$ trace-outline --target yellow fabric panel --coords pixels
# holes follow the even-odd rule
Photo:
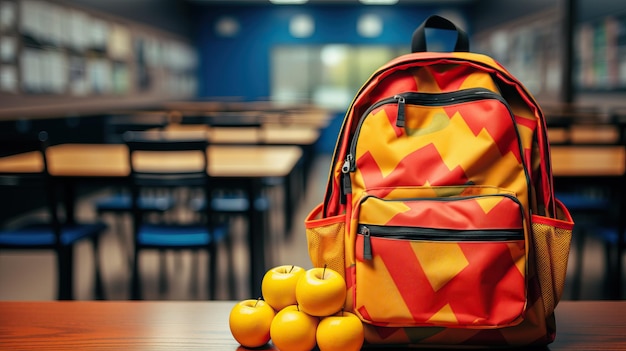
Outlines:
[[[455,243],[417,242],[412,242],[411,245],[420,264],[425,273],[430,284],[434,291],[437,291],[464,269],[469,263],[459,246]],[[444,260],[440,259],[443,257],[447,258]]]
[[[486,197],[478,198],[475,200],[484,212],[486,214],[487,214],[497,205],[506,198],[502,197],[495,197],[491,196],[493,197]]]
[[[387,202],[384,207],[379,207],[374,211],[361,211],[360,220],[361,223],[374,224],[385,224],[391,219],[399,213],[403,213],[411,209],[407,206],[406,206],[404,202],[396,201],[398,202]]]
[[[444,129],[450,124],[450,118],[441,107],[432,107],[416,106],[408,104],[405,107],[405,112],[407,116],[420,117],[407,119],[405,128],[408,137],[418,137],[434,133]]]
[[[454,324],[458,324],[456,317],[454,312],[449,304],[446,304],[446,305],[432,316],[427,322],[438,323],[444,322],[444,323],[452,325]]]
[[[379,256],[374,256],[371,262],[357,264],[357,277],[358,285],[356,292],[356,303],[359,304],[359,298],[363,298],[367,301],[376,301],[380,299],[387,301],[394,301],[393,304],[386,303],[382,304],[376,303],[369,303],[366,308],[370,316],[410,316],[411,312],[406,305],[403,298],[397,289],[396,285],[382,260]],[[357,305],[356,308],[357,313],[361,306]]]
[[[494,92],[500,93],[492,78],[490,74],[481,71],[477,71],[467,76],[467,77],[459,89],[466,89],[479,87],[488,89]]]
[[[398,138],[389,121],[385,111],[381,109],[378,112],[367,117],[367,128],[362,128],[360,134],[359,139],[365,141],[371,140],[378,144],[382,144],[386,141],[388,142]],[[356,160],[362,157],[364,152],[370,152],[378,164],[382,172],[383,176],[386,176],[395,169],[396,164],[391,162],[397,158],[389,156],[383,148],[368,148],[367,145],[358,144],[357,149]],[[402,153],[402,150],[397,150],[398,155]]]

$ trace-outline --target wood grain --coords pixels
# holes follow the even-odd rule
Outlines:
[[[19,349],[74,350],[244,350],[232,337],[228,327],[228,315],[235,301],[108,301],[0,302],[0,349],[7,350]],[[545,349],[555,351],[626,350],[626,301],[562,301],[557,308],[557,340]],[[273,350],[270,344],[262,349]],[[384,350],[398,350],[392,347]]]

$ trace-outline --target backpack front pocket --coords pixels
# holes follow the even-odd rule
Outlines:
[[[354,310],[366,322],[377,325],[392,326],[430,326],[492,328],[513,325],[521,321],[526,302],[526,245],[522,207],[515,197],[506,193],[456,197],[398,199],[388,200],[366,195],[360,203],[355,250],[356,257]]]

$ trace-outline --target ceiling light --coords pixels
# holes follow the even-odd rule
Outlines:
[[[236,19],[232,17],[227,16],[219,19],[216,23],[215,27],[216,31],[220,36],[225,37],[233,37],[237,35],[240,29],[239,23]]]
[[[372,14],[367,14],[362,16],[358,19],[357,26],[357,32],[362,36],[368,38],[373,38],[378,37],[382,33],[383,27],[383,23],[379,16]]]
[[[310,37],[314,32],[315,28],[315,24],[313,18],[307,15],[298,15],[293,17],[290,21],[289,30],[292,36],[298,38],[303,38]]]
[[[303,4],[309,1],[307,0],[271,0],[269,1],[273,4],[282,4],[280,5],[289,4]]]
[[[399,2],[398,1],[398,0],[359,0],[362,4],[369,5],[393,5]]]

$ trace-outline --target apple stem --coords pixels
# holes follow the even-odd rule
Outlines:
[[[261,299],[261,297],[258,297],[256,302],[255,303],[254,307],[256,307],[258,303]]]
[[[296,265],[292,265],[288,273],[291,273],[295,266]]]
[[[325,278],[325,272],[327,265],[326,263],[323,268],[322,280],[326,279]]]

